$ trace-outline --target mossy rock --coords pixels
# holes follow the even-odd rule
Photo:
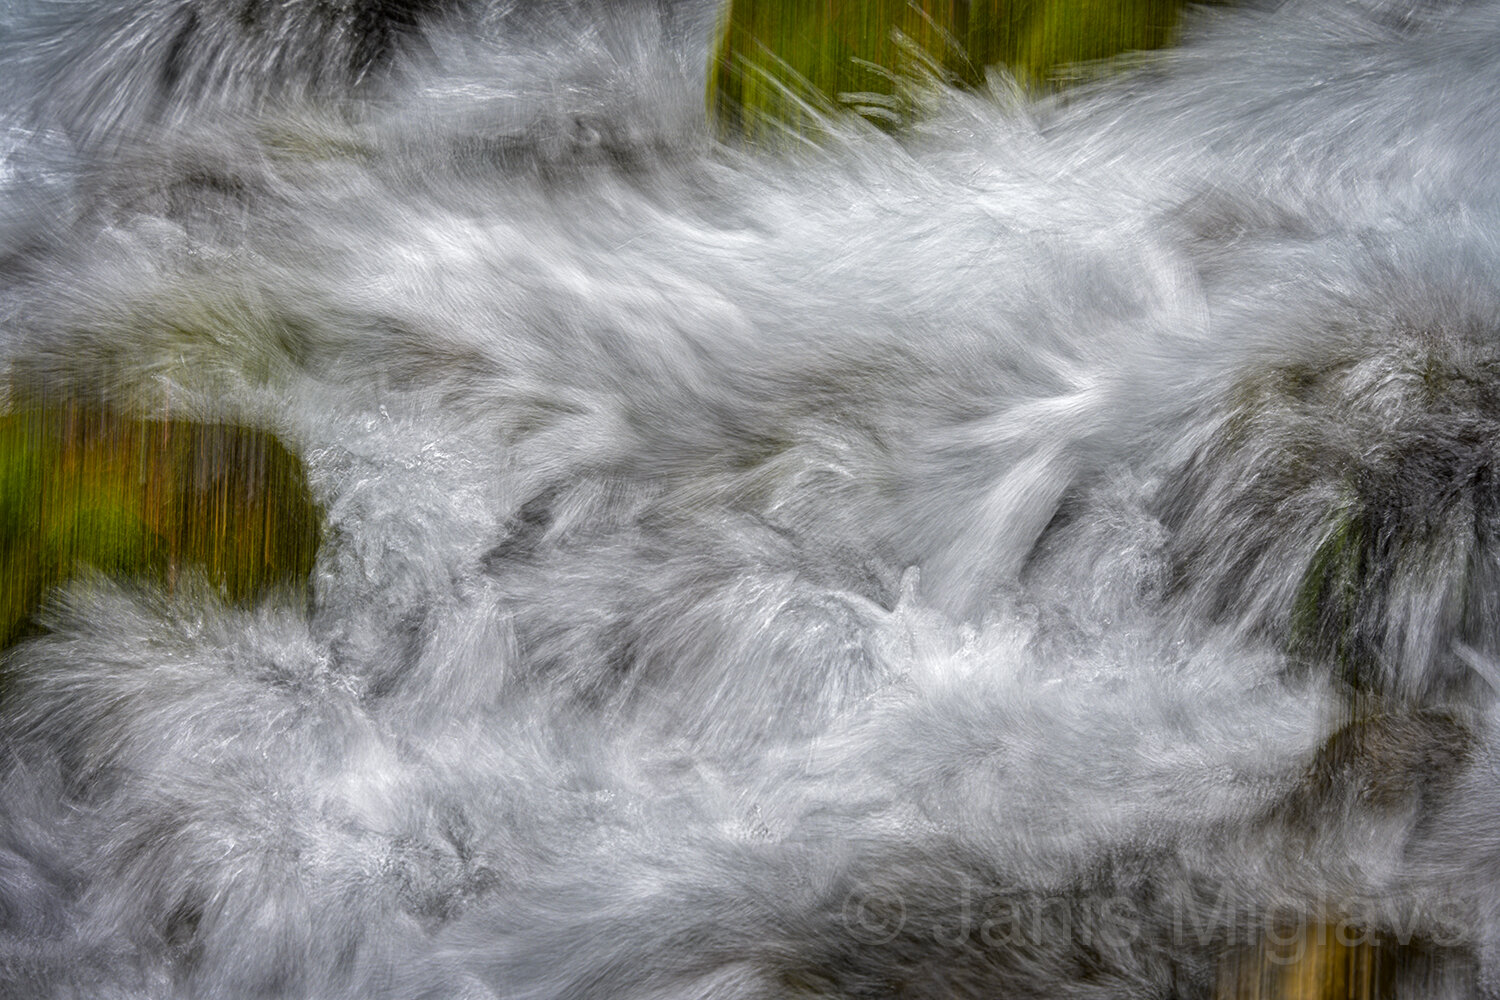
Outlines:
[[[1371,658],[1372,652],[1363,648],[1358,637],[1362,605],[1371,600],[1378,560],[1369,513],[1357,502],[1348,502],[1335,509],[1330,515],[1327,534],[1310,559],[1294,599],[1288,641],[1289,651],[1300,657],[1337,663],[1343,680],[1356,690],[1369,686],[1361,664]]]
[[[864,3],[830,3],[825,0],[729,0],[716,36],[708,70],[708,109],[720,133],[775,142],[779,136],[815,136],[820,118],[841,110],[852,111],[887,129],[908,122],[911,111],[899,81],[922,73],[952,84],[976,86],[984,82],[986,68],[1001,64],[1029,90],[1040,91],[1058,83],[1066,67],[1165,46],[1173,40],[1184,3],[1180,0],[875,0]]]
[[[48,591],[85,567],[114,576],[145,579],[171,590],[184,572],[201,571],[228,602],[251,603],[273,589],[306,599],[319,533],[319,515],[299,460],[269,432],[233,424],[123,416],[103,407],[70,401],[21,406],[0,417],[0,645],[9,645],[35,628],[34,615]]]
[[[1500,364],[1488,345],[1405,330],[1333,351],[1318,364],[1305,358],[1249,371],[1226,395],[1220,425],[1168,479],[1158,511],[1171,534],[1172,598],[1199,618],[1227,625],[1283,646],[1294,673],[1325,673],[1360,697],[1465,698],[1489,685],[1482,665],[1500,655],[1493,623],[1500,607]]]

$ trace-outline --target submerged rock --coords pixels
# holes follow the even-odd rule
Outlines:
[[[1329,665],[1336,676],[1356,691],[1416,696],[1451,695],[1479,680],[1495,651],[1490,623],[1500,603],[1500,584],[1494,568],[1500,529],[1500,455],[1495,445],[1500,427],[1500,391],[1493,377],[1497,362],[1483,339],[1409,333],[1314,364],[1289,361],[1247,378],[1235,389],[1218,432],[1184,467],[1164,515],[1176,530],[1177,595],[1200,613],[1279,641],[1298,663]]]

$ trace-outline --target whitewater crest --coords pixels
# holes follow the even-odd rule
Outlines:
[[[251,440],[306,497],[295,522],[300,577],[228,595],[215,553],[137,573],[57,569],[0,667],[0,995],[24,997],[694,998],[707,997],[1239,997],[1244,971],[1302,969],[1321,961],[1349,996],[1500,997],[1500,629],[1500,172],[1500,2],[1270,0],[1186,11],[1178,44],[1069,91],[1027,103],[1003,73],[963,90],[914,89],[924,114],[904,131],[829,120],[817,146],[766,151],[719,140],[703,107],[714,3],[23,0],[0,9],[0,335],[7,413],[38,392],[136,428],[212,427],[211,442]],[[55,527],[0,498],[0,535],[50,539]],[[63,445],[45,467],[0,464],[0,492],[71,466]],[[205,444],[182,481],[216,484]]]

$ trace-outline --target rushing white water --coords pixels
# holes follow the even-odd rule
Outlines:
[[[246,611],[199,592],[81,579],[52,596],[44,633],[10,651],[0,719],[0,995],[22,997],[1209,997],[1224,959],[1281,919],[1338,920],[1415,941],[1400,996],[1500,996],[1500,730],[1500,336],[1500,2],[1294,0],[1193,13],[1181,47],[1063,100],[1026,106],[997,77],[991,94],[933,94],[925,122],[899,137],[851,129],[832,149],[763,154],[716,144],[702,116],[711,4],[25,0],[0,12],[0,348],[10,366],[147,410],[236,420],[274,431],[301,456],[326,519],[311,611],[280,600]],[[1341,721],[1350,683],[1382,701],[1352,760],[1320,749]]]

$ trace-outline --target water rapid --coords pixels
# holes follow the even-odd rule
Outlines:
[[[1223,997],[1228,970],[1293,924],[1378,936],[1386,997],[1500,997],[1500,328],[1500,3],[1484,0],[1256,0],[1187,12],[1179,44],[1077,88],[1030,102],[999,72],[982,91],[915,86],[925,114],[903,132],[832,123],[823,143],[766,150],[719,140],[704,118],[705,63],[718,5],[694,0],[8,0],[0,9],[0,353],[8,380],[143,415],[251,427],[297,456],[321,522],[308,588],[233,602],[191,571],[167,586],[117,573],[82,572],[49,590],[30,634],[6,653],[0,695],[0,995],[22,998],[322,998]]]

